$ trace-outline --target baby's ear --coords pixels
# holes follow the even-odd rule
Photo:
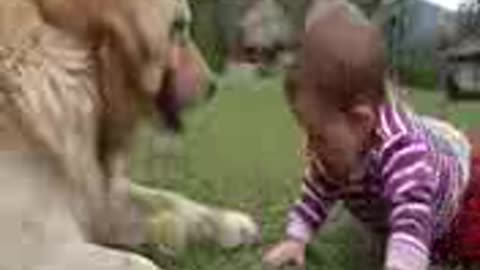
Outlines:
[[[376,115],[374,107],[368,104],[359,104],[352,107],[348,112],[348,118],[349,122],[353,125],[357,132],[364,133],[370,133],[375,126],[376,122]]]

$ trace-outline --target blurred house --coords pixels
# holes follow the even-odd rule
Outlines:
[[[466,98],[473,97],[480,98],[480,38],[474,34],[470,36],[465,36],[454,45],[441,52],[444,57],[444,67],[445,71],[443,73],[445,84],[444,86],[452,98],[460,98],[464,95]]]
[[[277,58],[277,54],[287,49],[292,41],[292,24],[285,10],[274,0],[260,0],[253,3],[248,9],[240,23],[241,33],[239,43],[244,59],[253,62],[259,62],[269,64]]]
[[[454,98],[471,97],[480,98],[480,39],[477,22],[464,24],[466,19],[468,21],[473,18],[478,20],[480,17],[478,10],[473,12],[473,17],[467,18],[463,8],[453,17],[446,17],[440,27],[440,43],[438,48],[442,61],[442,76],[443,86],[449,92],[450,96]]]
[[[228,52],[228,61],[235,62],[268,63],[275,62],[278,56],[291,49],[295,43],[296,34],[300,33],[306,13],[314,1],[333,1],[329,0],[248,0],[241,1],[225,0],[217,0],[216,9],[217,23],[221,29]],[[435,65],[435,52],[444,42],[440,29],[442,25],[452,25],[453,13],[425,0],[349,0],[356,5],[369,17],[383,28],[386,37],[389,54],[396,61],[406,61],[413,65],[423,64],[430,65]]]
[[[434,55],[440,40],[440,26],[451,23],[452,18],[454,14],[442,7],[425,0],[385,0],[382,5],[373,16],[373,20],[382,26],[387,40],[387,46],[393,57],[414,58],[409,60],[431,63],[434,63]]]
[[[289,47],[293,39],[292,37],[293,27],[291,16],[287,11],[287,7],[277,0],[247,0],[243,1],[219,0],[217,6],[217,18],[218,24],[224,34],[224,39],[227,44],[228,52],[228,62],[236,64],[243,63],[248,63],[256,65],[272,65],[279,57],[279,55]],[[301,6],[296,3],[293,3],[298,7]],[[289,1],[289,6],[293,4]]]
[[[231,59],[237,62],[244,62],[255,63],[268,66],[277,64],[282,65],[289,62],[289,53],[295,46],[298,35],[303,29],[306,13],[313,3],[322,1],[326,2],[332,0],[298,0],[294,1],[288,0],[249,0],[247,5],[243,9],[243,14],[237,24],[237,28],[239,32],[236,36],[231,47]],[[352,0],[351,2],[358,5],[365,13],[372,14],[382,0]]]

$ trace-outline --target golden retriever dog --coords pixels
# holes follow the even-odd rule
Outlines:
[[[211,79],[207,66],[189,36],[191,17],[186,0],[0,0],[0,229],[0,269],[98,270],[157,269],[148,259],[127,251],[141,244],[156,244],[159,249],[177,251],[194,242],[206,241],[229,247],[252,243],[258,236],[258,228],[249,216],[240,212],[209,207],[172,192],[151,189],[134,184],[129,179],[127,169],[132,138],[138,122],[145,117],[157,118],[167,128],[177,131],[182,130],[180,114],[182,109],[190,104],[205,100],[213,94]]]

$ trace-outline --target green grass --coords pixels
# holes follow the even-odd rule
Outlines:
[[[202,202],[241,209],[254,215],[262,225],[263,242],[260,246],[229,251],[223,251],[213,247],[201,247],[193,248],[183,254],[172,264],[161,264],[166,268],[188,270],[246,270],[263,269],[260,263],[262,251],[269,245],[281,239],[283,235],[285,215],[291,201],[295,198],[299,191],[301,170],[301,160],[298,154],[299,133],[285,104],[279,79],[271,79],[263,81],[244,81],[223,84],[223,88],[213,103],[193,110],[187,115],[188,131],[184,136],[177,138],[157,138],[157,142],[152,146],[144,138],[135,157],[146,162],[137,162],[133,173],[136,179],[150,185],[172,189]],[[308,269],[328,270],[371,269],[365,241],[351,222],[333,222],[320,235],[308,251]],[[440,99],[431,91],[414,93],[414,102],[423,112],[437,112]],[[451,118],[462,126],[474,123],[475,117],[480,111],[476,105],[462,105],[451,114]],[[154,155],[145,147],[155,147]],[[341,220],[349,219],[343,213]]]

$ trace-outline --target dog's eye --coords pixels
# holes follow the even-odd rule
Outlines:
[[[186,21],[182,19],[178,19],[173,22],[172,31],[172,32],[177,33],[183,32],[185,30],[186,26]]]
[[[170,38],[175,42],[181,45],[187,43],[190,38],[190,35],[192,23],[192,11],[188,0],[176,0],[175,14],[173,23],[171,25],[170,34]]]
[[[184,30],[186,26],[185,25],[185,21],[183,20],[175,20],[172,25],[171,29],[170,30],[170,34],[171,38],[175,38],[174,39],[182,35],[182,33]]]
[[[174,21],[171,29],[171,33],[170,34],[172,39],[180,43],[184,43],[189,37],[189,33],[190,29],[188,28],[192,25],[189,22],[184,19],[179,19]]]

